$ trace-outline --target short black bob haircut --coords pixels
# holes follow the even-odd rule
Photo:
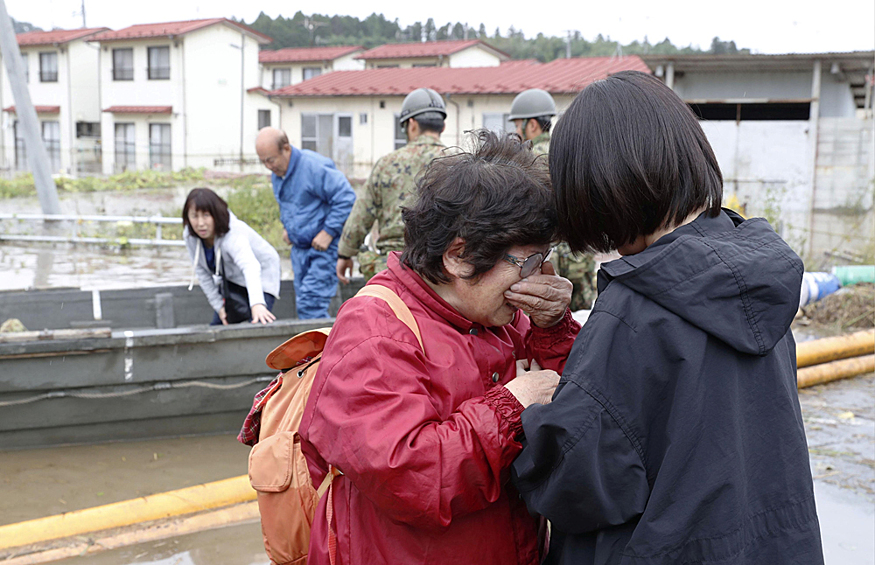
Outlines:
[[[557,124],[551,142],[549,162],[558,213],[558,234],[575,252],[592,251],[609,252],[665,227],[677,226],[693,212],[705,208],[711,217],[719,214],[722,197],[722,175],[712,149],[693,112],[674,92],[653,76],[635,71],[623,71],[587,86],[575,99]]]
[[[214,237],[220,237],[225,235],[229,230],[230,215],[227,204],[221,197],[212,190],[208,188],[195,188],[190,191],[187,197],[182,210],[182,218],[184,226],[188,228],[189,234],[195,237],[199,237],[190,224],[189,215],[189,210],[202,211],[207,212],[214,218],[214,227],[215,233]]]
[[[405,247],[400,262],[436,285],[452,282],[443,265],[443,255],[457,237],[465,241],[462,257],[473,269],[466,279],[472,280],[493,268],[512,246],[536,244],[547,246],[554,240],[557,220],[547,167],[543,157],[538,157],[515,133],[501,137],[487,130],[472,132],[476,142],[473,151],[437,158],[431,163],[417,183],[417,200],[412,207],[403,209],[402,216],[405,226]]]

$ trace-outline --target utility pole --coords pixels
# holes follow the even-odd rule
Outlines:
[[[573,35],[578,30],[565,30],[566,34],[566,58],[569,59],[571,58],[571,44]]]
[[[16,113],[24,134],[28,163],[33,174],[36,188],[43,214],[61,214],[61,209],[57,193],[57,188],[51,176],[48,156],[39,131],[39,122],[25,82],[21,56],[15,33],[4,0],[0,0],[0,51],[3,55],[15,104]]]
[[[87,28],[86,22],[85,1],[86,0],[82,0],[81,3],[82,26],[83,28]]]

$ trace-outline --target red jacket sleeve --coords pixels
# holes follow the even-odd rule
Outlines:
[[[543,369],[550,369],[562,374],[567,359],[581,326],[573,317],[570,310],[566,309],[565,314],[561,321],[549,328],[543,329],[531,324],[527,344],[529,351],[529,357],[535,359]]]

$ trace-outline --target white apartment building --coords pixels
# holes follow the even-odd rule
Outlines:
[[[258,60],[259,46],[271,42],[270,38],[240,23],[222,18],[137,25],[115,31],[106,31],[88,39],[100,48],[99,71],[103,173],[110,174],[130,169],[178,170],[189,166],[240,171],[257,171],[261,168],[253,146],[259,127],[279,123],[279,107],[265,96],[265,90],[260,87],[261,71]]]
[[[460,40],[421,42],[382,45],[356,55],[355,59],[363,61],[366,69],[393,68],[436,67],[458,68],[477,67],[493,67],[511,59],[509,55],[480,40]]]
[[[527,88],[542,88],[551,92],[561,113],[583,86],[622,70],[649,71],[639,56],[561,59],[545,64],[534,61],[510,61],[499,66],[467,68],[396,68],[335,72],[269,93],[282,107],[282,127],[295,147],[311,149],[331,158],[348,177],[362,179],[367,177],[378,158],[406,144],[406,136],[398,124],[403,98],[416,88],[429,87],[444,95],[448,114],[442,140],[447,145],[465,144],[465,131],[483,127],[497,131],[513,131],[513,125],[507,120],[513,98]]]
[[[260,84],[265,90],[277,90],[333,71],[352,70],[362,70],[366,67],[364,61],[359,60],[354,57],[365,50],[362,46],[334,46],[332,47],[290,48],[275,50],[264,50],[260,52],[259,58],[262,68]]]
[[[53,174],[98,172],[100,168],[100,114],[98,79],[98,51],[96,46],[87,43],[87,39],[109,28],[85,28],[76,30],[35,31],[16,35],[25,69],[25,77],[32,102],[36,109],[42,135],[48,154]],[[0,169],[11,172],[28,170],[25,146],[5,65],[1,64],[4,69],[0,74]]]

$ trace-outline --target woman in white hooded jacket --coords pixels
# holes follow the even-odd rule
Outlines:
[[[227,203],[213,191],[207,188],[195,188],[189,194],[183,207],[182,215],[184,226],[183,237],[193,262],[192,288],[195,273],[206,297],[215,312],[211,325],[229,324],[222,292],[222,275],[230,282],[246,289],[252,322],[266,324],[276,319],[271,310],[280,288],[280,266],[279,255],[271,245],[244,222],[238,219],[228,209]]]

